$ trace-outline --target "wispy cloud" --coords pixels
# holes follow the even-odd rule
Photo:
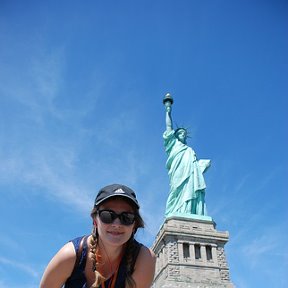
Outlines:
[[[22,271],[26,273],[34,278],[38,278],[39,276],[39,274],[35,269],[28,265],[24,263],[6,258],[2,257],[0,257],[0,262],[2,265],[9,266],[15,269]]]
[[[14,181],[20,182],[41,188],[42,192],[46,192],[48,196],[55,198],[62,202],[75,206],[79,209],[86,212],[87,208],[91,206],[91,200],[88,194],[83,191],[83,187],[78,187],[80,186],[78,181],[74,179],[75,168],[73,152],[68,149],[64,150],[60,148],[54,148],[52,152],[48,150],[33,151],[29,151],[27,155],[15,155],[5,159],[2,154],[1,177],[2,181],[10,183]]]
[[[239,254],[237,253],[243,260],[252,269],[257,266],[261,265],[264,259],[270,258],[270,259],[274,258],[281,262],[282,267],[287,267],[288,263],[288,253],[282,250],[288,240],[287,235],[282,232],[287,230],[287,223],[283,222],[279,222],[272,227],[260,225],[259,217],[260,213],[256,218],[251,216],[252,223],[247,223],[248,228],[239,229],[241,230],[238,234],[233,240],[234,243],[229,243],[234,247],[238,247]],[[236,252],[234,250],[234,255]]]
[[[10,282],[12,281],[6,282],[4,280],[0,280],[0,288],[5,288],[9,287],[10,288],[19,288],[19,283],[13,284]],[[21,288],[38,288],[39,286],[38,282],[37,284],[31,283],[23,283],[23,279],[21,282]]]
[[[243,201],[243,197],[245,197],[243,191],[248,188],[246,187],[249,185],[248,182],[250,175],[251,174],[247,174],[241,177],[232,187],[229,181],[230,180],[225,180],[225,182],[220,184],[222,185],[221,186],[217,185],[217,182],[211,183],[214,187],[208,187],[207,192],[207,193],[211,193],[218,187],[219,191],[220,189],[223,190],[219,193],[222,197],[217,198],[217,205],[208,205],[211,203],[207,203],[209,214],[212,213],[210,214],[217,217],[215,218],[220,218],[221,216],[222,221],[225,221],[225,214],[226,214],[227,220],[231,221],[231,217],[230,216],[225,213],[223,213],[223,211],[229,212],[229,208],[234,206],[235,205],[235,201],[240,202],[238,201]],[[226,178],[230,179],[230,177]]]
[[[80,144],[83,134],[87,133],[87,129],[82,129],[80,124],[71,125],[71,115],[73,115],[74,123],[79,115],[85,115],[86,107],[89,111],[96,97],[94,97],[92,103],[87,103],[82,109],[75,107],[73,111],[62,110],[57,108],[56,99],[60,97],[60,90],[62,85],[65,56],[64,48],[55,49],[51,52],[43,51],[40,46],[31,45],[24,67],[22,62],[18,65],[12,65],[13,69],[9,68],[9,65],[3,65],[0,74],[1,81],[0,88],[0,94],[9,104],[11,117],[4,118],[4,129],[0,129],[1,143],[0,159],[1,163],[0,172],[0,181],[7,183],[21,183],[29,184],[35,187],[39,187],[49,195],[61,201],[68,203],[86,211],[91,204],[89,197],[89,192],[84,193],[81,181],[77,181],[75,175],[77,169],[76,164],[79,158]],[[64,132],[71,129],[69,136]]]
[[[49,53],[45,52],[39,47],[30,46],[29,54],[25,55],[25,61],[19,61],[17,64],[13,62],[13,58],[7,61],[7,65],[3,65],[1,70],[0,77],[2,79],[0,87],[0,92],[2,96],[10,99],[10,101],[22,105],[22,112],[27,118],[36,122],[42,121],[43,116],[48,114],[55,113],[53,106],[53,100],[57,97],[61,84],[64,54],[64,50],[58,48]]]
[[[242,247],[242,252],[246,255],[247,259],[250,259],[249,264],[252,268],[256,266],[261,260],[264,257],[268,257],[273,255],[276,256],[281,256],[281,251],[278,251],[279,247],[280,248],[278,243],[279,241],[278,237],[275,237],[275,235],[261,235],[253,240]]]
[[[22,247],[21,248],[21,243],[20,243],[13,238],[14,237],[9,237],[9,235],[2,234],[0,237],[0,245],[6,249],[11,250],[18,252],[21,251]]]

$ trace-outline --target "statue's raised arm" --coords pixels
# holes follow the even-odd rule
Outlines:
[[[165,105],[166,113],[166,131],[171,132],[169,131],[173,130],[172,116],[171,115],[172,109],[173,99],[169,93],[168,92],[165,96],[165,98],[163,100],[163,104]]]
[[[170,181],[170,190],[166,206],[166,217],[177,215],[187,216],[192,214],[204,216],[207,215],[205,201],[205,189],[206,187],[203,174],[210,164],[210,160],[198,160],[193,149],[187,145],[186,141],[187,137],[187,131],[184,127],[177,128],[174,132],[171,113],[172,109],[173,99],[169,93],[164,96],[163,102],[166,112],[166,129],[163,135],[165,150],[168,157],[166,164]]]

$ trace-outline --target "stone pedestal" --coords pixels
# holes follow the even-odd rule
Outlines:
[[[229,237],[228,232],[221,232],[216,230],[215,223],[211,220],[194,219],[190,217],[171,216],[165,220],[158,233],[152,248],[157,257],[156,264],[156,271],[154,281],[152,287],[154,288],[183,287],[188,288],[229,287],[234,287],[229,278],[229,270],[225,255],[224,246],[228,241]]]

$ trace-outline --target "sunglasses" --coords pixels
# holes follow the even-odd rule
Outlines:
[[[119,218],[121,224],[125,225],[126,226],[132,225],[135,221],[135,214],[130,212],[123,212],[119,214],[111,210],[99,210],[98,213],[99,217],[102,222],[106,224],[110,224],[113,223],[116,218]]]

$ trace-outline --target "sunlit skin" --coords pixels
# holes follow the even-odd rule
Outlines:
[[[101,221],[98,214],[94,219],[98,230],[99,237],[104,245],[108,247],[112,246],[115,248],[121,246],[127,242],[131,236],[136,225],[134,224],[128,226],[122,225],[119,218],[117,218],[110,224],[106,224]],[[116,198],[118,199],[113,199],[105,201],[101,206],[100,204],[99,210],[107,209],[115,212],[119,214],[123,212],[129,212],[133,213],[133,208],[124,200],[120,198]]]

